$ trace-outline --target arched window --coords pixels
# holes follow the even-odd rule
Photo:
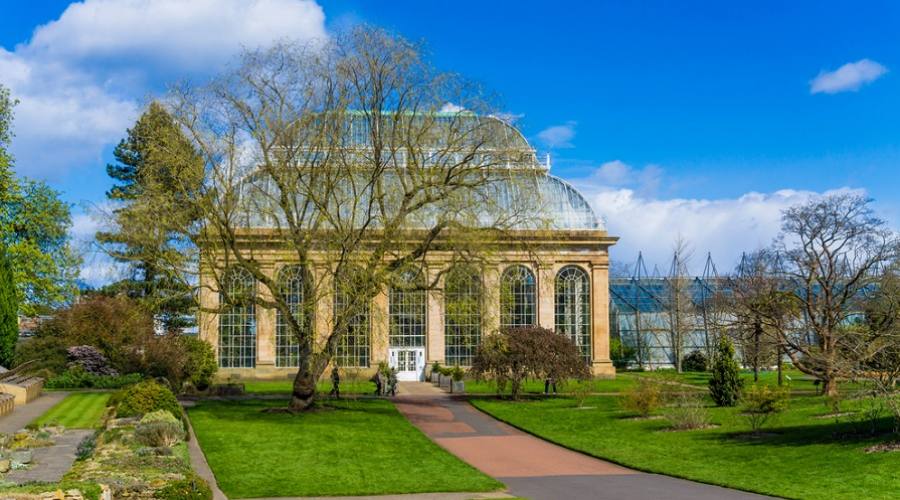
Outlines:
[[[219,333],[218,354],[220,367],[227,368],[251,368],[255,366],[256,356],[256,328],[255,305],[252,299],[256,292],[255,280],[247,270],[240,268],[231,268],[224,273],[221,285],[220,302],[223,306],[219,316]]]
[[[577,266],[566,266],[561,269],[556,276],[555,290],[555,325],[557,333],[564,335],[571,339],[579,349],[585,359],[589,361],[591,357],[591,318],[590,285],[589,278],[586,272]]]
[[[398,271],[391,284],[389,298],[389,347],[425,347],[426,306],[425,301],[424,278],[421,271],[414,267],[407,267]]]
[[[334,325],[342,318],[347,323],[347,329],[338,343],[335,358],[335,363],[344,367],[368,367],[370,363],[370,342],[371,334],[370,311],[371,303],[362,304],[355,303],[354,298],[358,296],[358,292],[364,284],[361,270],[349,267],[334,282]]]
[[[505,268],[501,278],[501,292],[500,303],[501,311],[500,326],[506,328],[532,326],[536,325],[536,279],[531,270],[521,264]]]
[[[291,309],[291,313],[304,330],[306,336],[312,333],[312,313],[304,302],[311,285],[311,279],[308,272],[302,267],[297,265],[285,266],[279,273],[277,281],[281,294]],[[281,310],[276,310],[276,367],[296,367],[299,363],[299,346],[296,336],[292,332],[284,315]]]
[[[456,265],[445,276],[444,296],[445,304],[445,363],[451,366],[470,366],[481,338],[482,328],[482,306],[483,300],[481,279],[477,270],[468,266]]]

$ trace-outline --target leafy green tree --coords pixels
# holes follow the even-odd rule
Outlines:
[[[16,177],[13,172],[13,157],[7,150],[12,138],[11,128],[13,113],[12,108],[17,102],[10,97],[8,90],[0,86],[0,240],[6,247],[13,271],[19,313],[30,316],[44,312],[70,301],[76,293],[75,281],[80,263],[80,259],[70,246],[68,231],[71,225],[70,206],[60,200],[60,194],[43,182]]]
[[[177,277],[166,271],[172,269],[171,265],[161,266],[160,262],[172,263],[183,259],[182,242],[174,234],[171,227],[184,227],[197,217],[184,207],[192,206],[182,198],[195,194],[199,189],[203,174],[203,166],[199,156],[167,111],[158,102],[153,102],[114,150],[116,163],[107,165],[107,174],[117,182],[107,193],[108,198],[119,205],[112,214],[114,227],[112,231],[98,233],[97,238],[113,258],[130,266],[132,272],[128,278],[112,285],[108,291],[114,293],[125,293],[130,297],[140,299],[149,310],[161,320],[167,329],[172,330],[190,325],[193,302],[189,288]],[[149,232],[145,226],[148,220],[157,221]]]
[[[5,248],[0,245],[0,365],[8,367],[12,366],[14,351],[18,336],[18,305],[15,290],[15,284],[10,260]]]
[[[740,376],[740,370],[736,360],[734,348],[730,340],[723,336],[718,343],[712,369],[712,376],[709,382],[709,392],[717,406],[735,406],[740,398],[743,382]]]

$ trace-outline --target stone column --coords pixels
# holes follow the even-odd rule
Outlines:
[[[426,363],[437,361],[443,364],[445,359],[444,314],[444,307],[443,294],[444,278],[442,275],[435,288],[426,291]],[[437,263],[426,264],[426,282],[431,284],[440,273],[442,265]]]
[[[615,371],[609,356],[609,337],[610,333],[609,322],[609,296],[608,263],[595,263],[591,266],[592,328],[592,371],[596,375],[615,377]]]
[[[275,363],[275,340],[276,318],[276,310],[272,308],[267,308],[257,305],[256,310],[257,342],[257,354],[256,365],[258,370],[265,371],[274,367]],[[257,292],[262,300],[272,300],[272,294],[268,287],[258,283],[257,286]],[[275,275],[274,263],[263,267],[261,271],[271,278]]]
[[[537,288],[537,316],[538,326],[546,329],[555,330],[555,312],[554,308],[555,302],[555,268],[551,262],[542,262],[536,266]]]

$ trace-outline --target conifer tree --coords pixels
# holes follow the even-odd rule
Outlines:
[[[743,381],[740,377],[740,369],[735,358],[735,352],[731,341],[723,335],[718,342],[712,372],[712,376],[709,382],[709,391],[717,406],[735,406],[739,400],[743,386]]]
[[[0,245],[0,366],[11,367],[16,343],[18,339],[18,306],[15,285],[11,263],[5,246]]]
[[[107,193],[107,197],[120,205],[113,212],[115,230],[97,233],[97,238],[113,258],[131,267],[131,276],[108,287],[109,292],[122,293],[142,301],[155,316],[160,319],[166,329],[173,330],[190,325],[193,303],[189,288],[177,277],[162,269],[158,262],[178,260],[184,254],[179,247],[180,242],[172,233],[171,226],[183,227],[196,217],[184,208],[191,205],[181,198],[190,195],[202,180],[202,163],[197,153],[163,106],[153,101],[114,150],[115,164],[107,165],[107,174],[117,182]],[[145,229],[149,222],[154,226],[152,232]]]

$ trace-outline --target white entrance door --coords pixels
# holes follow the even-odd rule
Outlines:
[[[419,381],[424,380],[424,372],[425,364],[423,348],[391,348],[389,353],[390,357],[389,363],[390,367],[397,370],[397,379],[401,381]]]

